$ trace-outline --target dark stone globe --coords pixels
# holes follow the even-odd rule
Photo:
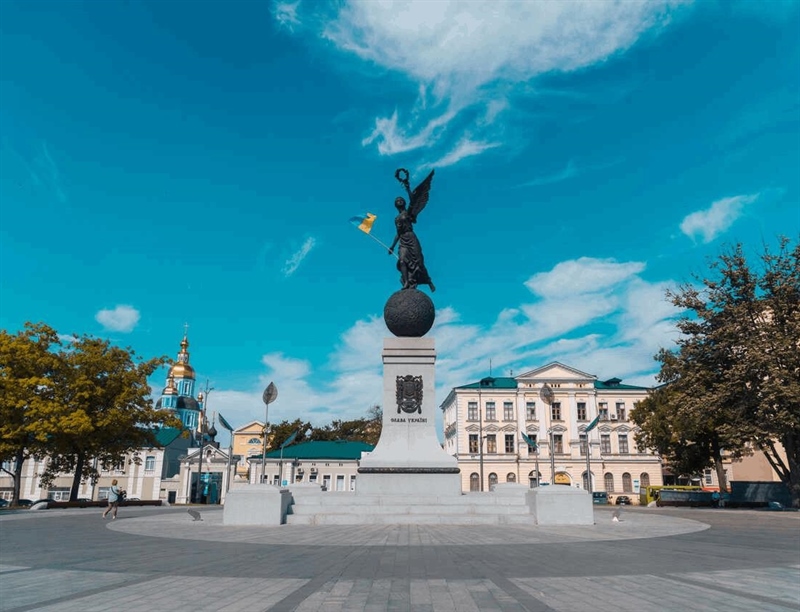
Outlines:
[[[388,328],[396,337],[423,337],[431,328],[435,319],[435,310],[433,302],[428,295],[416,289],[405,289],[396,292],[388,299],[384,308],[384,319]]]

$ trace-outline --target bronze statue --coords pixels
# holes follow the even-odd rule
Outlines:
[[[397,268],[401,274],[402,289],[414,289],[419,285],[426,284],[430,286],[431,292],[436,290],[425,266],[421,245],[413,229],[413,225],[416,221],[418,215],[424,208],[428,202],[431,183],[434,174],[434,170],[411,192],[409,185],[409,172],[403,168],[396,170],[395,177],[405,188],[409,198],[408,208],[406,208],[406,201],[401,197],[396,198],[395,204],[399,214],[395,217],[396,235],[388,253],[393,254],[395,246],[399,243]]]

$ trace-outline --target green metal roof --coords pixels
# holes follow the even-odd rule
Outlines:
[[[484,389],[515,389],[518,387],[518,383],[516,379],[511,377],[487,377],[482,380],[457,387],[459,389],[475,389],[479,388]]]
[[[509,377],[488,377],[479,381],[456,387],[458,389],[516,389],[518,386],[518,382],[515,378]],[[594,388],[604,390],[648,390],[649,388],[645,387],[621,384],[621,379],[617,378],[613,378],[605,381],[594,381]]]
[[[288,446],[283,449],[283,458],[303,460],[352,460],[361,459],[361,452],[369,452],[373,450],[374,446],[363,442],[338,440],[336,441],[316,441],[304,442]],[[266,458],[280,458],[282,453],[279,449],[266,453]],[[259,458],[262,456],[258,455],[252,458]]]
[[[645,387],[621,384],[621,379],[617,378],[613,378],[605,381],[595,381],[594,384],[595,389],[610,390],[618,389],[621,390],[647,390],[650,388]]]
[[[159,446],[166,447],[181,435],[181,429],[175,428],[161,428],[155,431],[155,437]]]

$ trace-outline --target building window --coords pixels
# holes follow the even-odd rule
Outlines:
[[[468,411],[467,420],[474,421],[478,420],[478,406],[477,402],[470,401],[468,404]]]
[[[618,438],[619,448],[619,454],[628,454],[629,452],[628,442],[628,438],[627,434],[619,434]]]
[[[153,472],[155,469],[155,460],[156,460],[155,456],[147,455],[145,460],[145,464],[144,468],[146,472]]]
[[[480,478],[478,473],[473,472],[470,476],[470,491],[480,491]]]
[[[646,488],[646,487],[650,486],[650,481],[649,474],[647,473],[641,473],[640,476],[640,489]]]
[[[598,413],[600,417],[600,420],[605,421],[607,421],[609,417],[608,416],[608,408],[607,403],[603,402],[599,403]]]
[[[498,483],[498,478],[496,473],[493,472],[489,474],[488,479],[488,481],[490,492],[494,486]]]
[[[585,433],[581,433],[580,435],[579,433],[580,447],[580,454],[581,456],[585,456],[587,451],[587,434]]]
[[[493,454],[497,453],[496,436],[495,434],[490,434],[486,436],[487,448],[487,453]]]
[[[560,402],[553,402],[551,409],[551,419],[555,421],[561,421],[561,406]]]
[[[589,489],[588,477],[587,472],[583,472],[582,477],[582,485],[584,490],[588,491]]]
[[[601,454],[610,454],[611,452],[610,434],[601,434]]]
[[[344,486],[345,480],[344,475],[337,475],[336,480],[336,491],[344,491],[345,487]]]
[[[505,421],[514,421],[513,406],[513,402],[504,402],[503,406],[504,412],[504,417],[503,417]]]
[[[511,472],[507,474],[506,478],[506,482],[509,483],[515,483],[516,481],[516,475],[512,472]]]
[[[630,473],[624,472],[622,478],[623,492],[628,493],[632,493],[632,481]]]
[[[710,469],[705,469],[704,474],[705,485],[709,485],[713,484],[712,470]]]
[[[605,488],[606,492],[614,492],[614,478],[612,473],[608,472],[604,476],[604,480]]]
[[[505,453],[514,453],[515,451],[514,445],[515,435],[513,434],[505,434]]]
[[[535,402],[526,402],[526,420],[531,421],[536,420],[536,407]]]
[[[559,434],[553,434],[554,453],[563,453],[563,435]]]
[[[587,420],[586,402],[577,402],[577,418],[579,421],[583,421]]]
[[[479,453],[479,438],[478,434],[469,434],[469,454],[475,454]]]
[[[625,421],[627,420],[626,415],[626,410],[624,406],[624,404],[618,404],[617,407],[617,412],[618,420],[621,421]]]
[[[528,476],[530,488],[534,488],[538,487],[538,479],[536,471],[530,471]]]
[[[356,475],[351,475],[350,478],[350,491],[355,491],[356,485]]]
[[[531,453],[538,452],[538,447],[537,434],[528,434],[528,438],[532,441],[534,445],[533,447],[529,446],[528,445],[529,453]]]
[[[250,438],[247,442],[248,445],[253,445],[262,444],[262,439],[253,437],[255,438]]]
[[[486,402],[486,420],[496,421],[496,413],[495,402]]]

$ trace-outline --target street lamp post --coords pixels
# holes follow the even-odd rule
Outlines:
[[[266,460],[268,422],[269,404],[276,400],[278,392],[274,382],[270,382],[269,384],[262,394],[262,400],[265,405],[265,422],[264,424],[262,456],[261,484],[264,484],[265,480]]]
[[[479,429],[479,455],[480,477],[480,491],[484,492],[484,455],[483,448],[484,444],[483,425],[483,414],[481,390],[482,381],[480,381],[478,391],[479,400],[478,403]]]
[[[205,392],[202,391],[198,394],[198,398],[202,404],[202,410],[200,414],[200,443],[199,456],[198,481],[196,493],[196,503],[202,503],[202,486],[203,464],[203,452],[205,439],[206,423],[206,405],[208,396],[214,389],[213,387],[209,387],[209,383],[207,379],[206,384]]]

